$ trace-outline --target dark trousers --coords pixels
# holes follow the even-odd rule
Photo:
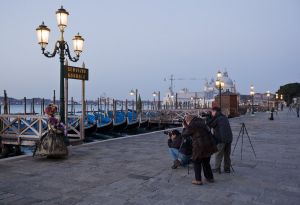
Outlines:
[[[213,175],[210,164],[210,157],[206,157],[208,158],[204,158],[197,160],[194,161],[194,166],[195,178],[197,181],[201,181],[201,168],[203,168],[204,175],[206,179],[213,179]]]
[[[218,151],[216,154],[215,163],[215,169],[219,169],[221,168],[221,164],[224,157],[224,170],[229,170],[230,172],[231,161],[230,157],[231,149],[231,143],[221,143],[217,145]]]

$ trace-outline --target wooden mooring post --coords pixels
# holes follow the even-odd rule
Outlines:
[[[24,98],[24,113],[26,116],[27,112],[27,100],[25,96]]]
[[[4,108],[3,112],[4,114],[8,114],[8,102],[6,90],[4,90]]]

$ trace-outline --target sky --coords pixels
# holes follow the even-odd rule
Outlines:
[[[59,57],[47,58],[41,54],[41,49],[37,42],[35,30],[43,21],[51,29],[49,43],[46,49],[52,52],[55,43],[59,38],[60,34],[57,26],[55,13],[62,4],[69,13],[68,25],[65,31],[65,39],[72,48],[72,37],[79,32],[85,40],[84,49],[79,61],[69,65],[81,67],[83,61],[89,70],[89,79],[86,83],[86,98],[95,99],[103,95],[119,99],[132,99],[128,92],[132,89],[138,89],[142,99],[152,99],[152,93],[159,90],[162,94],[166,92],[171,82],[163,80],[173,74],[175,78],[175,91],[186,87],[191,91],[202,91],[206,80],[215,77],[218,70],[227,71],[229,75],[236,83],[238,91],[242,94],[248,94],[252,83],[256,92],[277,91],[281,85],[300,81],[300,0],[135,0],[88,0],[82,1],[60,0],[2,0],[0,8],[0,60],[0,96],[6,89],[9,97],[22,98],[42,97],[51,98],[54,88],[59,94]],[[79,100],[81,96],[81,80],[70,80],[69,89],[69,95]],[[195,77],[197,80],[187,80]]]

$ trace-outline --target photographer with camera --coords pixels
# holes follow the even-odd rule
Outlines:
[[[204,176],[208,182],[214,182],[214,179],[210,164],[211,155],[217,152],[217,148],[213,141],[211,133],[204,120],[195,116],[191,115],[185,116],[183,125],[184,129],[182,133],[182,138],[186,138],[191,136],[192,140],[192,160],[194,164],[195,180],[192,181],[192,184],[198,185],[202,185],[201,174],[201,168],[203,168]]]
[[[232,138],[233,140],[232,132],[229,121],[227,117],[221,113],[221,111],[219,107],[213,107],[212,110],[212,117],[211,119],[207,121],[207,125],[214,130],[214,136],[217,145],[218,151],[216,154],[215,163],[215,167],[212,172],[216,172],[221,173],[221,165],[223,157],[224,159],[224,172],[226,173],[230,173],[231,160],[230,158],[231,148]]]
[[[169,151],[171,156],[174,161],[174,163],[171,168],[174,169],[175,169],[180,166],[185,166],[189,161],[192,153],[192,149],[191,140],[189,139],[184,139],[181,137],[181,133],[177,130],[175,129],[170,132],[166,131],[165,130],[164,134],[168,135],[168,143]]]

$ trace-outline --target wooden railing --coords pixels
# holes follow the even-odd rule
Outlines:
[[[0,136],[2,144],[21,145],[26,145],[30,146],[34,145],[36,141],[40,139],[42,136],[46,135],[48,131],[47,128],[47,116],[43,115],[22,115],[4,114],[0,116]],[[67,126],[68,130],[72,130],[74,134],[68,134],[69,137],[75,138],[82,139],[82,135],[80,131],[78,131],[78,127],[82,124],[81,116],[69,116],[70,122]]]
[[[71,115],[72,116],[68,116],[68,122],[69,122],[67,126],[67,129],[72,132],[72,134],[68,134],[68,137],[76,138],[81,139],[83,139],[82,132],[80,130],[82,129],[77,129],[82,126],[82,118],[81,116]]]
[[[3,114],[5,115],[0,115],[0,123],[2,124],[2,128],[0,131],[0,135],[2,143],[3,144],[26,145],[31,145],[42,136],[46,134],[47,134],[47,116],[29,115],[11,115]]]

